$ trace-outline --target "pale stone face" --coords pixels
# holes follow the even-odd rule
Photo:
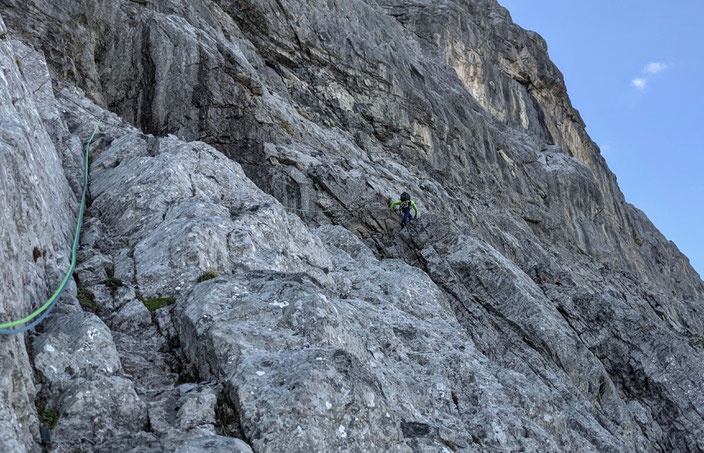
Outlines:
[[[701,412],[704,377],[697,366],[704,358],[704,285],[683,256],[624,197],[570,102],[559,70],[549,61],[543,39],[512,24],[508,15],[494,0],[385,2],[261,0],[230,2],[0,0],[0,227],[0,322],[25,316],[47,299],[67,268],[82,178],[82,152],[98,118],[103,121],[92,147],[89,205],[84,223],[75,281],[36,335],[0,338],[0,451],[40,450],[38,414],[56,409],[53,446],[58,451],[178,451],[663,451],[704,449]],[[420,217],[402,231],[387,204],[406,190],[418,205]]]

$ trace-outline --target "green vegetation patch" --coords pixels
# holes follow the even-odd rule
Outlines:
[[[123,286],[123,282],[119,279],[114,277],[109,277],[109,278],[103,281],[102,283],[108,287],[111,291],[116,291],[119,287]]]
[[[143,303],[149,311],[153,311],[172,304],[176,301],[174,297],[155,297],[153,298],[146,299],[142,301]]]
[[[84,310],[89,311],[93,313],[97,313],[102,310],[102,306],[95,301],[95,296],[93,292],[89,290],[83,289],[78,292],[77,297],[79,302],[81,306]]]
[[[218,271],[214,269],[210,269],[198,277],[197,281],[198,283],[211,279],[213,279],[219,276],[219,272]]]
[[[39,413],[39,417],[41,422],[45,424],[48,428],[53,429],[58,421],[59,415],[57,410],[53,409],[47,409],[49,410],[44,410]]]
[[[113,292],[123,285],[123,282],[119,279],[114,277],[114,267],[105,267],[105,271],[108,278],[102,282],[105,285]]]
[[[241,428],[238,416],[235,410],[223,390],[217,396],[215,411],[216,423],[215,428],[217,434],[226,437],[234,437],[236,438],[241,436]]]

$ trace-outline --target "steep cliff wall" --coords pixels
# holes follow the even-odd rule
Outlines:
[[[56,121],[59,115],[54,106],[50,84],[40,83],[48,80],[48,71],[43,59],[22,43],[11,38],[0,18],[0,107],[1,111],[0,138],[0,237],[3,245],[0,251],[2,283],[0,287],[0,312],[3,322],[23,318],[47,299],[61,279],[69,263],[73,229],[71,224],[78,205],[64,173],[70,176],[78,163],[73,161],[71,151],[75,145],[80,150],[80,141],[69,141]],[[39,428],[34,403],[36,388],[25,342],[22,336],[1,336],[0,341],[0,367],[3,371],[0,380],[0,448],[4,451],[32,451],[33,435],[38,437]],[[52,142],[50,130],[57,140]]]
[[[96,118],[110,118],[97,138],[91,173],[92,201],[78,274],[80,286],[99,302],[98,316],[71,309],[58,313],[32,344],[42,400],[60,410],[54,449],[149,446],[152,450],[219,448],[264,451],[486,450],[702,450],[704,375],[693,366],[704,358],[704,283],[672,243],[667,242],[642,213],[627,203],[566,93],[561,74],[549,60],[543,39],[512,24],[508,12],[493,1],[217,1],[19,2],[0,0],[10,35],[42,66],[41,50],[50,69],[23,83],[40,87],[43,116],[25,126],[50,129],[45,147],[29,147],[46,161],[70,141],[63,165],[69,179],[77,177],[71,167]],[[413,193],[422,217],[402,232],[385,206],[403,190]],[[173,295],[176,305],[149,313],[140,300]],[[46,201],[51,211],[63,209],[62,229],[70,228],[69,198]],[[28,310],[52,284],[51,278],[30,278],[40,288],[19,311]],[[9,420],[16,442],[31,446],[28,433]],[[29,388],[31,370],[26,358],[14,365]],[[16,207],[10,186],[2,192],[10,209]],[[42,174],[64,177],[61,168],[40,168]],[[219,278],[200,282],[208,269],[217,269]],[[35,206],[30,215],[43,220],[50,214]],[[4,262],[32,266],[20,254]],[[94,390],[126,399],[96,398]],[[90,429],[101,411],[112,414]],[[6,345],[22,355],[22,344]],[[31,406],[32,388],[22,398]]]

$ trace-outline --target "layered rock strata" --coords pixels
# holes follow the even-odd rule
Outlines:
[[[10,245],[0,266],[11,283],[2,288],[4,316],[16,318],[32,310],[49,294],[67,263],[80,178],[81,149],[98,118],[105,122],[96,138],[91,166],[91,199],[77,272],[77,286],[36,335],[0,339],[0,361],[12,370],[1,382],[3,447],[20,451],[39,451],[37,411],[57,410],[51,451],[284,451],[685,451],[702,449],[704,374],[695,366],[704,359],[704,284],[688,262],[623,195],[568,98],[560,72],[549,60],[543,39],[516,26],[496,1],[215,1],[19,2],[0,0],[7,27],[0,27],[3,87],[3,235]],[[403,190],[413,193],[422,216],[403,231],[386,203]],[[150,312],[145,305],[174,303]]]

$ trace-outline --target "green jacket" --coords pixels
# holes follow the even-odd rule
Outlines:
[[[396,201],[391,204],[389,208],[391,210],[393,210],[399,204],[402,211],[402,212],[410,205],[414,210],[415,211],[414,216],[415,219],[418,215],[418,210],[416,205],[414,201],[410,200],[405,202],[401,201]]]

